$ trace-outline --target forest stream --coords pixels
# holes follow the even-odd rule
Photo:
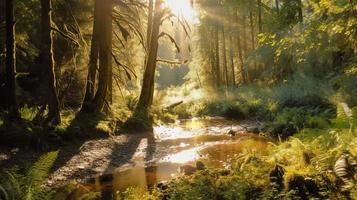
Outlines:
[[[143,137],[138,140],[136,151],[131,151],[131,147],[124,148],[126,152],[121,152],[122,154],[133,155],[129,161],[117,168],[108,169],[104,171],[99,170],[101,175],[96,175],[88,177],[79,177],[79,182],[88,189],[92,191],[123,191],[128,188],[135,187],[149,188],[153,185],[167,181],[184,174],[188,174],[192,173],[196,170],[195,166],[197,161],[204,163],[205,167],[210,167],[223,168],[228,166],[230,160],[243,151],[264,151],[269,144],[268,139],[253,133],[247,132],[258,125],[248,121],[240,122],[226,120],[222,118],[195,119],[183,120],[170,125],[158,126],[154,127],[154,137]],[[83,170],[89,170],[84,166],[79,166]]]

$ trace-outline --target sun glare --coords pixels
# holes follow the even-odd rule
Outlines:
[[[188,21],[191,23],[194,23],[197,19],[197,13],[195,9],[192,6],[190,2],[190,0],[166,0],[166,4],[168,8],[170,8],[173,13],[178,16],[183,17]]]

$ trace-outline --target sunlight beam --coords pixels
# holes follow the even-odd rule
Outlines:
[[[190,0],[166,0],[166,6],[177,16],[179,16],[185,18],[189,23],[194,24],[197,20],[197,12],[192,6]]]

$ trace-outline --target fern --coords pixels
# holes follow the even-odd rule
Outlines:
[[[58,151],[54,151],[46,154],[39,158],[39,160],[32,165],[25,174],[22,174],[18,168],[14,168],[10,170],[3,172],[0,176],[0,195],[1,199],[8,200],[40,200],[51,199],[51,194],[46,188],[42,187],[42,183],[48,175],[50,169],[53,165],[58,155]]]

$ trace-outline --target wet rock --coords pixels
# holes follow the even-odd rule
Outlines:
[[[309,177],[305,177],[301,175],[293,174],[292,174],[285,178],[285,187],[287,191],[296,191],[298,196],[303,199],[309,199],[312,197],[318,197],[320,196],[319,192],[319,188],[315,180]]]
[[[99,180],[101,184],[113,184],[114,176],[112,173],[110,174],[105,174],[99,177]]]
[[[260,133],[260,131],[258,127],[249,127],[248,126],[247,131],[251,133],[258,134]]]
[[[205,165],[200,161],[197,161],[196,164],[196,166],[188,165],[184,165],[180,167],[180,172],[186,175],[191,175],[195,173],[196,171],[203,170],[205,169]]]
[[[236,136],[237,132],[232,130],[231,128],[227,133],[228,135],[232,136]]]
[[[284,185],[284,178],[285,170],[282,166],[278,165],[275,165],[274,169],[270,172],[269,177],[270,178],[270,182],[274,184],[274,186],[276,186],[279,191],[283,189]]]
[[[270,136],[276,139],[280,139],[285,140],[290,137],[297,133],[298,132],[298,128],[293,124],[291,123],[287,123],[289,124],[280,124],[272,125],[272,126],[269,131],[268,130]]]

